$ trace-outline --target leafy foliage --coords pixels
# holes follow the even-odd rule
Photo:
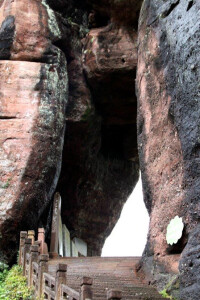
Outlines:
[[[0,262],[0,289],[1,287],[1,286],[4,282],[8,273],[8,265],[4,264],[5,263]]]
[[[177,300],[168,294],[166,289],[163,290],[159,293],[161,294],[163,298],[174,300]]]
[[[27,282],[25,277],[22,274],[22,269],[21,267],[17,265],[13,266],[10,270],[8,270],[8,266],[5,265],[1,270],[0,268],[0,300],[29,300],[34,299],[33,296],[32,290],[27,286]],[[1,268],[1,264],[0,267]]]
[[[162,296],[164,298],[172,299],[172,297],[168,295],[168,292],[167,294],[166,289],[162,290],[160,293]]]
[[[170,280],[165,287],[160,293],[163,297],[168,299],[175,300],[179,299],[179,293],[180,282],[179,277],[178,275],[174,275]],[[178,293],[175,293],[176,290]],[[172,294],[173,292],[173,296]]]

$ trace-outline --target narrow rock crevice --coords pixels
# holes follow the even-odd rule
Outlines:
[[[188,4],[187,11],[189,11],[191,9],[194,4],[194,1],[192,0],[191,1],[190,0]]]
[[[166,10],[162,13],[162,17],[165,18],[169,16],[175,8],[179,5],[180,1],[181,0],[175,0],[173,4],[172,2],[167,10]]]
[[[14,119],[18,118],[15,116],[1,116],[0,114],[0,119],[3,120],[7,120]]]

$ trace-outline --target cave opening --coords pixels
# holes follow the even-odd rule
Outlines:
[[[62,220],[70,231],[71,236],[80,238],[88,243],[88,256],[100,255],[105,239],[111,232],[119,216],[123,206],[138,181],[139,173],[139,163],[137,145],[137,128],[136,124],[137,110],[137,99],[135,94],[136,60],[132,58],[132,47],[123,60],[121,58],[121,49],[119,53],[119,65],[116,64],[114,69],[102,73],[98,78],[88,76],[86,66],[77,73],[79,67],[77,57],[68,62],[69,84],[69,99],[66,114],[66,127],[62,159],[62,167],[57,189],[62,198]],[[117,50],[121,41],[118,30],[110,28],[110,34],[114,34],[113,42]],[[126,62],[131,59],[126,56],[131,56],[133,65],[130,69]],[[129,35],[126,33],[127,42],[134,46],[129,39]],[[102,31],[101,35],[107,35],[108,31]],[[86,48],[83,53],[91,53]],[[88,37],[90,41],[95,39]],[[107,55],[108,64],[110,59]],[[87,59],[84,59],[85,64]]]
[[[87,242],[89,256],[100,255],[105,240],[111,232],[120,215],[125,202],[132,192],[139,178],[139,162],[137,144],[137,99],[135,91],[135,83],[137,63],[137,30],[131,21],[123,25],[123,20],[117,18],[121,6],[117,7],[117,11],[112,11],[114,24],[111,24],[111,14],[89,5],[83,6],[81,1],[76,1],[76,11],[72,5],[66,6],[64,14],[67,28],[62,40],[53,43],[65,53],[68,65],[69,94],[66,112],[66,126],[62,158],[62,167],[57,187],[62,199],[62,220],[69,230],[72,238],[80,238]],[[136,16],[130,15],[129,20],[137,20]],[[138,4],[136,15],[138,16],[140,5]]]

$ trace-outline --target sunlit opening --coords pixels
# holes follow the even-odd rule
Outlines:
[[[102,256],[141,256],[143,252],[144,248],[146,244],[149,222],[149,216],[143,201],[142,187],[141,178],[140,179],[131,195],[128,199],[123,208],[120,218],[117,223],[110,235],[106,240],[102,252]]]

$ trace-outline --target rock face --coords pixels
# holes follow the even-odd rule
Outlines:
[[[182,291],[182,299],[198,299],[196,292],[197,276],[190,277],[190,272],[187,273],[184,263],[188,264],[191,257],[187,254],[191,252],[196,259],[192,273],[199,264],[195,249],[200,241],[194,239],[199,221],[199,203],[198,196],[200,191],[199,184],[199,142],[200,128],[199,114],[200,110],[199,103],[199,40],[200,6],[198,1],[147,1],[143,3],[139,26],[139,49],[137,81],[138,99],[138,144],[143,183],[145,202],[151,216],[150,227],[147,246],[144,255],[144,260],[149,261],[153,258],[154,272],[160,272],[159,263],[164,269],[164,273],[176,271],[179,256],[188,240],[189,234],[189,241],[182,255],[181,274],[183,278],[181,287]],[[168,222],[177,215],[183,218],[185,229],[182,238],[177,246],[169,247],[166,242],[165,236]],[[162,276],[154,274],[159,281]],[[175,262],[170,264],[170,260]],[[188,296],[190,290],[191,296]]]
[[[69,90],[69,104],[67,108],[67,117],[61,176],[58,185],[58,189],[62,197],[62,217],[67,226],[71,231],[72,236],[77,236],[88,242],[89,255],[99,255],[105,239],[111,231],[119,215],[124,203],[138,179],[139,170],[136,135],[136,100],[134,83],[133,79],[136,75],[137,55],[136,47],[137,37],[135,30],[120,25],[109,16],[105,16],[102,9],[81,4],[76,3],[76,10],[66,8],[64,15],[67,20],[71,14],[71,39],[65,49],[65,53],[68,58]],[[84,15],[88,21],[84,23]],[[86,28],[81,27],[83,23]]]
[[[180,261],[180,298],[184,300],[189,299],[198,299],[199,297],[200,290],[199,279],[199,273],[200,259],[199,254],[200,246],[200,228],[199,223],[194,230],[190,233],[190,236],[187,244],[182,254],[182,258]]]
[[[139,162],[143,181],[144,200],[151,218],[147,245],[139,269],[149,276],[161,289],[171,276],[180,272],[181,299],[198,299],[198,276],[199,256],[198,251],[200,210],[198,198],[200,190],[199,173],[199,110],[199,41],[200,5],[197,0],[145,0],[142,5],[138,31],[137,26],[142,1],[130,0],[68,0],[1,0],[0,8],[0,168],[0,260],[12,261],[15,257],[19,231],[45,226],[48,235],[51,218],[53,192],[58,191],[62,197],[62,218],[73,237],[81,238],[87,242],[90,255],[99,255],[103,244],[118,219],[123,205],[138,180]],[[177,245],[169,246],[166,241],[167,224],[177,215],[183,218],[185,226],[182,237]],[[137,102],[135,90],[136,68],[137,72]]]
[[[64,54],[52,44],[54,39],[58,39],[57,32],[52,33],[47,8],[39,1],[21,1],[2,1],[0,11],[0,56],[1,60],[0,65],[1,83],[0,104],[1,108],[0,115],[0,215],[1,240],[0,244],[2,259],[12,260],[17,248],[19,230],[26,227],[38,228],[43,212],[48,205],[56,186],[60,172],[65,124],[65,111],[67,100],[68,81],[66,60]]]
[[[44,226],[48,232],[50,226],[53,193],[57,190],[62,195],[62,215],[63,221],[71,231],[71,235],[84,239],[87,243],[90,255],[100,254],[103,243],[117,221],[123,205],[138,179],[139,167],[137,149],[136,126],[136,101],[134,81],[136,75],[137,57],[137,21],[141,2],[132,1],[117,3],[110,1],[107,9],[103,9],[99,2],[73,1],[17,0],[11,1],[5,0],[0,3],[0,31],[1,113],[0,117],[1,189],[0,225],[1,237],[0,248],[1,258],[11,262],[16,252],[19,231]],[[123,9],[127,18],[122,18],[119,12]]]

